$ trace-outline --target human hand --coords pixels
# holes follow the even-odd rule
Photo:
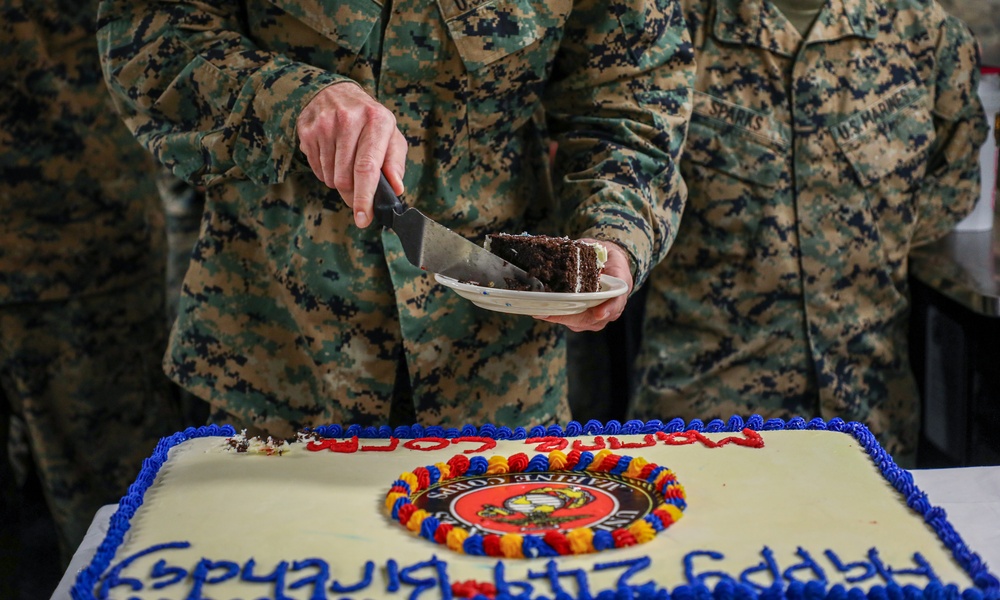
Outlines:
[[[372,203],[381,170],[397,195],[402,194],[407,142],[397,127],[394,114],[372,98],[359,86],[349,82],[328,86],[313,97],[300,114],[296,126],[300,147],[316,177],[329,187],[337,190],[348,206],[353,209],[355,221],[358,227],[367,227],[373,219]]]
[[[634,283],[629,264],[628,254],[616,243],[585,238],[584,241],[600,243],[607,248],[608,258],[602,273],[621,279],[627,283],[628,293],[610,299],[581,313],[570,315],[535,317],[540,320],[564,325],[575,332],[586,331],[598,331],[602,329],[609,323],[619,318],[624,310]]]

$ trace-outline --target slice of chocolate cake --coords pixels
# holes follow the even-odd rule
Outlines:
[[[525,234],[516,235],[500,233],[488,235],[485,244],[486,249],[526,271],[543,283],[547,292],[569,293],[598,291],[600,287],[599,277],[607,258],[607,251],[604,246],[563,237],[537,236]]]

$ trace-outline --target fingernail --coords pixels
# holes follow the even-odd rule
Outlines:
[[[367,214],[363,211],[356,211],[355,216],[356,224],[360,227],[365,227],[367,224]]]

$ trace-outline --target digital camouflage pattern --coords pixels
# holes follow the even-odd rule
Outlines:
[[[987,130],[977,93],[979,56],[968,29],[930,0],[829,0],[805,40],[768,0],[683,1],[698,63],[694,110],[681,166],[690,194],[675,245],[651,277],[633,417],[727,418],[734,414],[760,413],[768,417],[838,417],[865,422],[893,455],[913,456],[919,421],[919,402],[907,350],[907,253],[911,247],[945,235],[973,206],[979,191],[978,151]]]
[[[404,354],[418,422],[454,426],[468,422],[526,425],[567,420],[564,336],[560,328],[531,318],[483,312],[408,263],[393,232],[355,228],[350,209],[312,174],[297,147],[295,125],[299,112],[320,89],[332,84],[359,85],[393,112],[409,144],[403,200],[478,244],[491,232],[553,233],[551,217],[561,213],[561,233],[618,241],[632,254],[640,281],[671,244],[685,196],[676,165],[689,117],[693,54],[675,2],[628,0],[396,0],[385,27],[384,53],[380,57],[381,5],[359,0],[260,0],[164,3],[135,0],[103,0],[99,36],[106,73],[125,119],[140,141],[178,176],[207,188],[206,209],[165,367],[175,380],[223,412],[281,436],[318,423],[385,423],[392,400],[397,362]],[[548,131],[560,144],[555,198],[546,194]]]
[[[153,180],[154,164],[118,118],[103,80],[95,40],[97,2],[1,0],[3,19],[0,23],[0,304],[62,299],[116,289],[158,274],[162,267],[149,258],[163,252],[163,214]]]
[[[160,366],[168,332],[164,312],[163,215],[153,180],[154,163],[117,116],[102,76],[96,41],[96,1],[0,0],[0,351],[0,426],[7,427],[8,447],[0,448],[0,460],[10,462],[17,481],[0,481],[4,487],[23,482],[30,468],[36,470],[56,526],[64,566],[80,543],[98,507],[118,501],[161,436],[177,431],[180,424],[174,417],[171,387]]]
[[[0,308],[0,331],[4,332],[0,352],[0,402],[11,409],[16,424],[23,424],[23,432],[12,428],[13,441],[22,441],[25,433],[57,532],[64,567],[80,544],[98,508],[119,502],[160,439],[184,428],[175,410],[170,381],[163,374],[161,365],[167,335],[162,302],[150,302],[165,295],[162,275],[111,293],[86,296],[62,302],[27,303]],[[29,466],[21,464],[14,466],[19,471]]]

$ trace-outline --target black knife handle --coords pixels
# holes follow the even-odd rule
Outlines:
[[[392,228],[394,214],[398,215],[402,213],[405,207],[394,192],[384,175],[380,171],[380,179],[374,197],[374,216],[376,221],[383,227]]]

